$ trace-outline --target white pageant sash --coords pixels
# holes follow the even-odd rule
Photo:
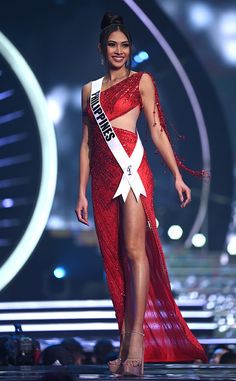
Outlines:
[[[134,149],[130,157],[128,155],[119,140],[113,128],[100,103],[100,94],[102,85],[103,77],[97,80],[92,82],[90,104],[94,117],[103,136],[107,144],[123,171],[123,175],[117,190],[113,198],[122,195],[124,203],[131,187],[138,202],[140,194],[147,195],[141,179],[137,171],[141,163],[143,157],[144,151],[141,140],[137,131],[137,141]]]

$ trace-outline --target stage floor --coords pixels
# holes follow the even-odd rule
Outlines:
[[[0,367],[0,380],[16,381],[23,380],[32,381],[46,379],[50,381],[50,377],[45,378],[45,376],[57,372],[66,372],[70,374],[73,380],[104,380],[117,378],[120,380],[134,379],[139,380],[138,378],[115,376],[110,374],[106,365],[102,365],[98,366],[94,365],[85,365],[81,366],[52,366],[48,367],[42,366],[17,366]],[[176,364],[145,364],[145,375],[139,379],[146,380],[209,380],[213,381],[216,380],[220,381],[227,380],[236,380],[236,365],[198,365]],[[53,377],[53,381],[57,379]]]

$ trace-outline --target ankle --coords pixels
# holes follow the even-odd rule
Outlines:
[[[133,334],[137,334],[144,337],[145,335],[143,332],[143,331],[138,330],[134,329],[130,331],[125,332],[127,333],[125,334],[131,334],[129,335]]]

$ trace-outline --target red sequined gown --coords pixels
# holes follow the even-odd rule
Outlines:
[[[204,350],[189,329],[178,308],[172,295],[164,256],[156,225],[153,200],[154,183],[152,174],[147,159],[145,152],[138,172],[144,185],[147,196],[140,196],[149,226],[146,230],[146,251],[150,265],[150,285],[147,305],[144,322],[145,344],[145,362],[167,362],[190,361],[200,359],[205,362],[206,356]],[[120,331],[124,317],[125,294],[124,269],[127,265],[120,229],[120,223],[119,202],[118,198],[113,199],[123,173],[107,145],[95,121],[89,103],[87,109],[91,125],[91,181],[95,226],[104,264],[109,289]],[[110,121],[128,112],[138,105],[142,108],[142,103],[139,88],[139,83],[143,72],[137,72],[106,90],[101,92],[100,100],[103,108]],[[137,138],[136,134],[127,130],[113,127],[121,143],[129,156],[130,156],[135,146]],[[158,96],[154,81],[156,99],[154,101],[158,104]],[[162,117],[161,111],[158,107],[160,120]]]

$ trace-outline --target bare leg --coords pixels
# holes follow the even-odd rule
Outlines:
[[[126,252],[129,260],[130,270],[130,275],[131,284],[129,285],[126,279],[126,295],[127,293],[125,324],[125,329],[130,331],[134,330],[139,332],[143,332],[143,323],[147,300],[149,281],[149,264],[145,249],[146,219],[141,200],[137,202],[132,191],[130,191],[125,203],[122,206],[122,217],[124,241]],[[141,359],[142,346],[141,345],[143,339],[142,336],[133,334],[130,338],[128,354],[128,358]]]

